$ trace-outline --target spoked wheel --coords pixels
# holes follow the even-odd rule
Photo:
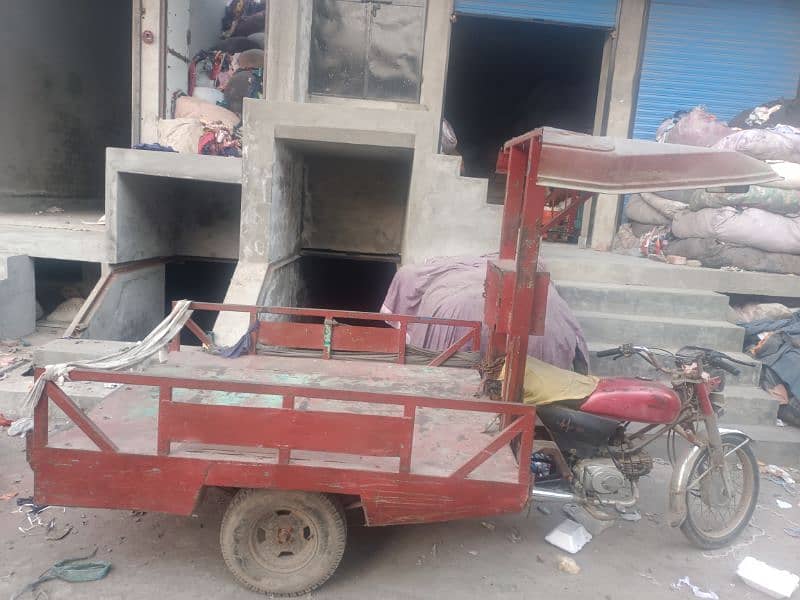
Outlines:
[[[306,594],[323,584],[333,573],[340,563],[346,543],[346,520],[341,506],[336,498],[322,494],[265,490],[241,490],[231,502],[223,518],[220,535],[220,542],[224,560],[236,578],[250,590],[275,596],[293,596]]]
[[[728,546],[746,527],[751,519],[757,503],[759,488],[759,471],[757,462],[749,443],[739,447],[745,440],[741,435],[728,435],[723,437],[723,451],[729,477],[729,487],[725,486],[721,469],[710,470],[711,463],[708,451],[700,453],[691,469],[686,494],[687,516],[680,530],[697,546],[704,549],[713,549]]]

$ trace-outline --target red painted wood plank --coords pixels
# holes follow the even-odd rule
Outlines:
[[[383,353],[396,353],[398,348],[398,331],[393,328],[367,327],[338,324],[333,327],[333,350],[352,351],[365,351]]]
[[[32,450],[31,463],[35,473],[35,497],[37,502],[55,505],[156,511],[181,515],[191,515],[203,485],[239,488],[266,488],[353,495],[360,496],[364,505],[368,525],[382,525],[444,521],[462,518],[476,518],[521,511],[528,501],[529,489],[525,485],[469,479],[453,479],[428,476],[290,465],[284,465],[108,453],[73,449],[41,448]]]
[[[440,366],[446,362],[450,358],[469,341],[474,341],[474,333],[470,331],[464,335],[453,343],[453,344],[432,360],[429,364],[429,366],[436,367]],[[479,351],[479,348],[474,349]]]
[[[159,409],[157,431],[157,453],[160,455],[168,455],[171,448],[171,442],[166,431],[163,427],[161,416],[161,407],[166,404],[172,401],[172,388],[165,386],[161,386],[159,389]]]
[[[278,463],[284,465],[289,464],[291,457],[291,448],[285,447],[279,447],[278,452]],[[284,396],[282,402],[282,408],[289,410],[293,410],[295,407],[295,399],[291,396]]]
[[[167,385],[176,388],[225,391],[236,393],[268,394],[272,395],[304,397],[383,404],[410,405],[424,407],[519,415],[533,412],[534,407],[518,403],[514,404],[470,398],[456,399],[419,396],[411,394],[381,393],[302,386],[268,385],[256,383],[215,379],[199,379],[149,375],[142,373],[76,369],[70,372],[71,381],[89,381],[118,383],[128,385],[158,386]]]
[[[524,418],[518,418],[505,428],[488,444],[480,451],[455,471],[450,478],[465,478],[493,455],[501,448],[510,442],[512,438],[521,432],[526,421]]]
[[[191,331],[203,345],[210,347],[213,343],[207,335],[193,319],[189,318],[185,323],[185,327]]]
[[[299,411],[280,409],[226,406],[173,402],[160,406],[159,427],[163,427],[168,438],[173,441],[269,448],[289,448],[313,451],[354,454],[368,456],[399,456],[408,442],[411,430],[411,418],[347,413]]]
[[[95,423],[88,418],[81,408],[70,399],[57,385],[50,381],[45,384],[45,393],[66,415],[98,448],[104,452],[109,452],[114,453],[118,452],[118,448]]]
[[[273,346],[280,346],[284,347],[321,350],[323,346],[323,325],[314,323],[270,322],[264,321],[259,324],[258,333],[258,341],[263,344]]]
[[[34,472],[34,496],[39,503],[61,506],[73,506],[87,508],[105,508],[153,511],[182,515],[191,515],[200,495],[208,465],[205,461],[179,458],[48,448],[32,451],[32,465]]]

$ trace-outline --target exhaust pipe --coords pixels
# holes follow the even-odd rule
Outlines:
[[[531,499],[542,501],[574,501],[575,497],[573,493],[561,491],[555,491],[539,489],[532,489],[531,494]]]

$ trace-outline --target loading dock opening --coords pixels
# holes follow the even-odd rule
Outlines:
[[[300,272],[304,287],[302,306],[344,310],[353,310],[369,312],[378,312],[397,268],[398,257],[389,256],[381,257],[359,256],[355,257],[337,253],[315,254],[303,254],[300,260]]]
[[[490,179],[489,202],[502,203],[504,180],[498,181],[494,173],[498,150],[504,141],[540,126],[550,126],[592,134],[594,125],[604,45],[608,32],[602,29],[459,15],[452,28],[444,111],[444,116],[453,126],[458,138],[458,149],[463,159],[465,175]]]
[[[186,259],[177,259],[167,262],[165,266],[165,315],[169,313],[172,308],[172,302],[183,299],[196,298],[203,302],[223,302],[236,265],[234,261],[217,261],[190,259]],[[196,314],[194,318],[198,325],[205,331],[212,331],[218,313],[203,311]],[[199,345],[197,338],[187,331],[182,331],[181,343],[185,345]]]

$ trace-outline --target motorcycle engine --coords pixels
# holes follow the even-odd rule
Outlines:
[[[622,495],[628,492],[630,487],[625,478],[611,459],[598,458],[579,461],[573,468],[576,479],[582,486],[586,493],[601,495]]]

